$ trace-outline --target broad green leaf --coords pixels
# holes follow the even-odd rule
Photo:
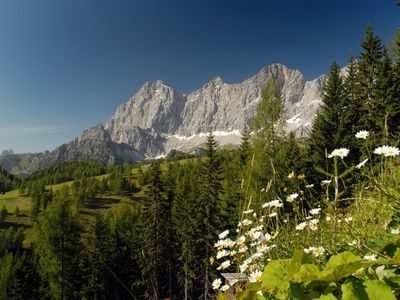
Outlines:
[[[331,294],[323,295],[322,295],[318,298],[316,299],[325,300],[337,300],[337,299],[334,295],[330,293]]]
[[[394,257],[392,258],[398,262],[400,262],[400,248],[397,248],[397,249],[393,256]]]
[[[388,285],[381,281],[377,280],[366,280],[364,283],[365,289],[369,300],[395,300],[396,298],[391,289]]]
[[[290,281],[297,282],[295,283],[300,283],[308,281],[319,280],[320,276],[320,271],[318,267],[316,265],[312,264],[305,264],[300,267],[299,271],[290,278]]]
[[[246,286],[246,290],[253,291],[257,291],[261,290],[262,284],[261,282],[256,282],[258,283],[247,283]]]
[[[253,291],[246,290],[239,292],[235,295],[235,299],[242,300],[257,300],[257,291]]]
[[[369,298],[367,296],[364,288],[360,282],[355,280],[352,280],[342,284],[341,288],[342,294],[342,300],[361,300]]]
[[[326,266],[328,268],[350,263],[360,261],[362,261],[362,259],[358,256],[349,251],[345,251],[331,257],[328,262]]]
[[[331,257],[328,262],[325,268],[321,272],[319,280],[326,281],[336,281],[340,279],[351,275],[361,268],[370,264],[364,261],[358,256],[348,251],[346,251]]]
[[[228,298],[224,293],[220,292],[219,292],[217,296],[217,300],[228,300]]]
[[[305,255],[304,251],[298,250],[297,250],[290,261],[288,268],[288,275],[287,273],[288,278],[292,277],[294,274],[298,272],[302,264],[310,263],[308,258],[307,255]]]
[[[290,262],[289,260],[276,260],[270,262],[265,268],[263,275],[262,282],[262,287],[270,291],[274,291],[274,290],[278,289],[282,291],[285,291],[289,289],[290,285],[289,281],[287,279],[287,272],[288,266]]]

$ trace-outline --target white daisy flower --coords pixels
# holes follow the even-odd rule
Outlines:
[[[371,255],[366,255],[362,258],[365,260],[372,261],[376,261],[377,259],[377,255],[375,254],[369,254]]]
[[[314,215],[318,215],[320,213],[321,209],[322,208],[313,208],[315,209],[311,209],[309,212],[309,214]]]
[[[297,230],[302,230],[307,226],[307,222],[303,222],[299,224],[294,228]]]
[[[221,268],[224,269],[228,268],[231,264],[229,260],[224,261],[221,265]]]
[[[220,233],[218,237],[220,238],[218,239],[223,239],[229,234],[229,230],[227,230],[223,231],[222,233]]]
[[[244,236],[240,236],[237,240],[237,244],[239,245],[243,245],[245,243],[246,239],[246,237]]]
[[[238,249],[238,253],[245,253],[248,249],[249,248],[245,245],[243,246],[242,246]]]
[[[369,136],[369,132],[365,130],[360,130],[362,131],[357,132],[355,136],[358,139],[365,139]]]
[[[286,200],[291,203],[292,202],[299,197],[298,193],[294,193],[290,195],[289,195]]]
[[[230,287],[231,286],[224,284],[226,285],[223,285],[220,289],[221,291],[225,291],[229,289]]]
[[[350,150],[345,148],[341,148],[333,150],[331,154],[328,155],[328,158],[337,157],[339,157],[343,159],[345,157],[349,154]]]
[[[262,208],[270,207],[274,207],[278,208],[283,206],[283,203],[279,200],[275,200],[268,202],[262,205]]]
[[[249,282],[253,283],[256,282],[260,282],[262,279],[262,272],[258,270],[256,271],[255,271],[251,273],[249,278]]]
[[[331,182],[331,180],[322,180],[321,183],[321,185],[330,184]]]
[[[400,149],[399,149],[395,147],[389,146],[387,146],[384,154],[386,156],[384,157],[389,157],[396,156],[400,154]]]
[[[246,226],[252,224],[252,221],[247,219],[244,219],[241,223],[241,224]]]
[[[350,223],[353,219],[351,216],[349,217],[347,217],[343,220],[347,223]]]
[[[219,259],[229,255],[229,252],[225,250],[222,250],[218,252],[216,256],[217,259]]]
[[[383,155],[386,157],[391,157],[396,156],[400,154],[400,149],[399,149],[395,147],[385,145],[380,147],[379,147],[374,150],[374,153],[379,155]]]
[[[314,256],[317,257],[321,256],[325,253],[325,249],[322,246],[314,248],[313,253]]]
[[[212,284],[213,289],[219,289],[222,283],[222,281],[219,277],[218,279],[215,279]]]

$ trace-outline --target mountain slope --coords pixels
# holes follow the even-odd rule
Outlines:
[[[213,130],[220,145],[240,143],[240,132],[245,126],[249,126],[261,97],[261,92],[267,80],[271,77],[275,78],[280,89],[284,103],[288,131],[295,131],[298,136],[306,136],[310,128],[316,111],[320,103],[325,74],[311,81],[306,81],[300,71],[291,69],[281,64],[274,64],[263,68],[256,74],[243,82],[234,84],[227,84],[220,76],[213,79],[199,89],[188,94],[182,94],[172,88],[167,86],[160,80],[145,83],[132,98],[125,103],[120,105],[111,119],[105,122],[85,131],[78,137],[69,143],[63,145],[51,152],[41,155],[39,161],[34,168],[42,168],[52,163],[67,160],[98,160],[108,164],[112,164],[164,155],[175,149],[181,151],[190,152],[203,143],[209,127]]]

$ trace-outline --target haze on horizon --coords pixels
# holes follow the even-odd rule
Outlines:
[[[386,45],[390,44],[395,33],[400,11],[394,1],[354,0],[325,1],[317,0],[304,1],[222,0],[173,0],[169,1],[155,0],[146,1],[112,0],[0,0],[0,105],[2,113],[0,120],[0,151],[13,148],[15,152],[33,152],[50,150],[71,140],[83,130],[105,121],[112,116],[118,105],[129,99],[145,81],[160,79],[183,93],[197,89],[217,75],[229,83],[241,82],[268,64],[279,63],[300,70],[308,80],[327,72],[330,64],[334,61],[344,66],[350,53],[358,54],[365,27],[370,23]]]

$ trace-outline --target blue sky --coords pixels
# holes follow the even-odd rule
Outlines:
[[[0,0],[0,150],[11,148],[18,152],[51,150],[72,139],[82,131],[110,118],[118,105],[126,101],[146,81],[160,79],[181,92],[188,92],[201,86],[215,76],[220,76],[228,83],[240,82],[258,71],[262,67],[272,63],[283,63],[289,67],[300,69],[308,80],[326,72],[333,60],[344,66],[350,52],[357,54],[368,22],[372,24],[375,32],[380,35],[385,43],[389,43],[400,23],[400,7],[395,7],[395,0],[240,0],[15,0]]]

